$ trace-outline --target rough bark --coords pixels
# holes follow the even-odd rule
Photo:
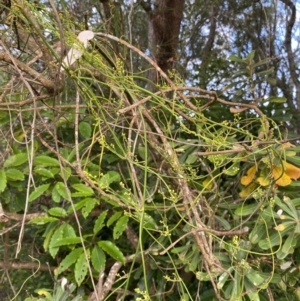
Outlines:
[[[220,6],[216,5],[211,8],[210,17],[210,23],[209,32],[206,44],[205,45],[202,52],[201,59],[202,60],[200,68],[200,79],[201,77],[200,84],[201,88],[206,89],[206,80],[205,80],[207,68],[209,64],[212,48],[213,48],[216,35],[217,22],[217,18],[219,10],[219,7]]]
[[[297,65],[295,61],[295,56],[292,49],[292,33],[293,29],[296,19],[296,7],[294,3],[290,0],[281,0],[286,6],[290,8],[291,12],[286,28],[285,45],[286,50],[288,59],[290,75],[291,75],[291,79],[294,84],[295,88],[297,111],[300,112],[300,82],[298,76],[296,67]],[[297,115],[296,120],[296,129],[299,134],[300,132],[300,119]]]
[[[177,50],[179,38],[180,27],[183,16],[184,0],[156,0],[152,6],[148,3],[142,2],[143,7],[147,13],[149,18],[148,31],[148,47],[152,57],[157,63],[160,68],[165,72],[171,70],[177,58]],[[154,72],[149,75],[151,82],[157,82],[156,73]]]
[[[180,26],[183,15],[184,0],[157,0],[154,5],[154,9],[150,11],[149,16],[149,47],[152,54],[156,60],[161,69],[165,72],[172,68],[173,63],[176,59],[176,51],[178,43]]]

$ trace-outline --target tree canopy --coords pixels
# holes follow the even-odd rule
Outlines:
[[[50,1],[1,0],[0,5],[1,22],[0,57],[0,232],[2,237],[0,266],[3,273],[0,290],[0,300],[52,301],[153,300],[228,300],[233,301],[300,300],[299,282],[300,158],[299,136],[300,130],[299,29],[299,2],[290,0],[271,1],[263,0],[228,1],[186,0],[126,0]]]

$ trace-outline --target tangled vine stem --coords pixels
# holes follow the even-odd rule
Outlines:
[[[195,87],[182,86],[173,80],[151,59],[140,50],[124,40],[105,33],[97,32],[96,36],[115,41],[130,49],[150,64],[167,84],[154,93],[140,89],[134,81],[134,77],[123,75],[123,79],[129,79],[129,87],[118,83],[119,77],[115,76],[115,69],[106,62],[99,53],[95,55],[98,64],[102,67],[100,76],[93,68],[92,64],[82,66],[68,73],[65,78],[59,76],[59,66],[51,64],[53,57],[39,25],[35,21],[28,9],[22,9],[23,14],[30,20],[29,25],[35,33],[35,38],[41,45],[41,52],[32,60],[26,64],[5,51],[0,51],[0,59],[31,79],[32,86],[43,87],[48,94],[24,93],[23,99],[5,102],[7,94],[13,89],[14,76],[7,82],[0,96],[0,108],[11,113],[30,113],[39,114],[50,107],[47,103],[37,105],[39,101],[52,98],[59,95],[69,80],[76,85],[76,105],[70,104],[66,107],[61,103],[48,110],[53,113],[53,129],[48,124],[48,116],[40,118],[43,130],[29,121],[29,128],[37,139],[50,154],[59,160],[61,171],[67,166],[71,168],[74,176],[98,193],[105,201],[114,203],[118,208],[133,212],[140,212],[146,208],[145,204],[159,189],[161,179],[165,177],[168,189],[175,188],[179,195],[183,214],[181,220],[192,229],[179,238],[158,250],[156,254],[165,255],[185,238],[190,235],[195,243],[197,252],[202,254],[202,263],[211,280],[217,295],[221,299],[211,274],[224,272],[221,262],[214,253],[214,244],[215,236],[223,236],[242,235],[249,232],[249,227],[241,228],[243,222],[229,231],[217,230],[206,221],[200,208],[196,207],[197,201],[178,153],[174,146],[178,137],[169,136],[167,131],[156,116],[155,105],[166,108],[171,117],[179,123],[184,119],[194,126],[202,117],[202,113],[217,103],[227,106],[233,114],[248,110],[255,112],[263,126],[258,138],[250,141],[251,146],[247,145],[248,141],[231,143],[232,149],[219,149],[205,140],[193,144],[201,150],[192,152],[198,157],[252,152],[257,146],[275,142],[263,141],[269,130],[269,122],[256,103],[241,103],[227,101],[221,98],[214,92]],[[132,181],[127,187],[133,187],[131,196],[134,201],[125,204],[121,199],[101,188],[84,167],[90,156],[89,152],[97,142],[102,151],[109,149],[105,140],[101,143],[100,138],[104,127],[110,129],[113,136],[116,129],[121,131],[125,142],[124,153],[120,156],[127,164]],[[56,117],[54,113],[75,107],[74,129],[76,160],[73,164],[60,153],[55,127]],[[136,163],[138,141],[144,142],[155,155],[155,165],[151,171],[158,177],[150,197],[142,190],[147,182],[141,183],[139,171],[144,170],[146,177],[148,172],[147,166],[138,169]],[[110,267],[106,278],[103,270],[99,274],[99,278],[88,301],[104,300],[116,282],[117,273],[124,264],[116,261]],[[99,126],[98,134],[96,128],[89,142],[80,140],[79,128],[81,109],[91,110],[90,118]],[[137,235],[132,243],[138,255],[125,256],[125,263],[143,262],[143,257],[154,250],[143,250]],[[16,220],[16,224],[2,231],[1,235],[19,226],[20,221],[28,221],[37,216],[29,214],[25,216],[8,213],[4,213],[2,217],[8,220]],[[37,57],[42,57],[46,60],[48,74],[36,71],[33,65]],[[45,139],[45,132],[55,139],[55,147]],[[54,11],[59,24],[60,36],[64,41],[62,28],[57,11]],[[98,85],[100,97],[93,95],[94,84]],[[213,171],[206,167],[207,174],[213,179]],[[102,92],[102,86],[111,90],[106,94]],[[104,119],[111,114],[117,118],[110,120]],[[211,204],[207,202],[207,210],[213,212]],[[102,174],[101,157],[98,174]],[[73,205],[73,214],[77,219],[77,213]],[[19,108],[33,103],[33,107]],[[203,137],[195,131],[195,138]],[[177,208],[177,205],[171,204],[169,208]],[[215,188],[217,188],[216,180],[212,179]],[[93,92],[86,92],[86,86]],[[120,116],[123,122],[116,121]],[[187,138],[185,146],[190,145]],[[81,146],[87,146],[83,152]],[[85,85],[89,80],[92,85]],[[163,204],[164,211],[168,205]],[[63,184],[68,185],[65,178]],[[86,253],[86,261],[90,260]],[[102,104],[106,99],[108,104]],[[107,99],[102,95],[109,95]],[[85,58],[89,56],[88,51]]]
[[[195,230],[185,234],[174,242],[163,251],[158,254],[163,255],[165,254],[170,250],[184,238],[189,235],[193,233],[193,232],[197,233],[198,232],[206,232],[219,236],[228,236],[239,235],[239,236],[249,232],[249,228],[248,227],[244,227],[244,228],[240,230],[222,231],[214,230],[216,229],[203,228],[200,230],[199,231]]]

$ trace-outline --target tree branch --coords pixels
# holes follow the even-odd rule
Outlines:
[[[45,77],[38,72],[31,68],[26,64],[20,61],[16,58],[3,51],[0,51],[0,60],[7,62],[7,63],[15,66],[32,77],[33,79],[38,81],[40,85],[44,86],[46,88],[50,91],[55,91],[57,92],[61,90],[61,86],[60,84],[57,88],[57,83]]]
[[[49,69],[50,77],[54,79],[57,72],[56,66],[54,66],[50,63],[53,61],[53,57],[47,45],[46,39],[44,37],[41,27],[35,17],[30,10],[26,5],[24,1],[19,0],[15,0],[19,7],[22,12],[23,15],[32,27],[32,34],[39,48],[43,54],[43,58],[44,58]]]
[[[115,279],[118,273],[118,272],[123,265],[121,262],[115,262],[110,269],[105,281],[104,284],[102,284],[104,276],[104,274],[102,270],[99,275],[99,279],[97,285],[98,290],[97,292],[100,297],[100,301],[104,300],[107,295],[112,288],[113,284],[115,283]],[[141,256],[136,254],[128,255],[125,259],[125,263],[130,263],[134,261],[139,262],[141,261]],[[95,301],[96,299],[96,294],[94,291],[89,297],[86,301]],[[151,251],[146,249],[145,254],[145,255],[149,253]]]
[[[11,269],[22,270],[35,270],[39,269],[39,271],[49,271],[49,269],[52,271],[56,269],[58,267],[52,267],[48,265],[41,265],[37,263],[33,262],[6,262],[0,261],[0,268],[5,268],[9,270]]]

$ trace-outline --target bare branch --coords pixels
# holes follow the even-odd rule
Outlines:
[[[38,81],[39,83],[50,91],[60,91],[62,87],[53,81],[45,77],[38,72],[31,68],[26,64],[14,57],[13,58],[7,53],[3,51],[0,51],[0,60],[4,61],[12,65],[16,65],[17,68],[31,76],[33,79]]]
[[[41,265],[37,263],[33,262],[10,262],[6,263],[2,261],[0,261],[0,268],[7,268],[8,270],[12,269],[21,270],[37,270],[37,269],[41,271],[49,271],[49,268],[52,272],[53,271],[58,267],[51,267],[48,265]]]
[[[43,57],[49,69],[50,76],[53,80],[56,77],[57,71],[56,67],[52,64],[50,63],[53,61],[53,57],[50,51],[45,38],[43,34],[42,30],[38,22],[35,17],[30,10],[22,0],[16,0],[16,2],[20,8],[24,16],[27,20],[33,29],[32,34],[35,40],[43,54]]]

